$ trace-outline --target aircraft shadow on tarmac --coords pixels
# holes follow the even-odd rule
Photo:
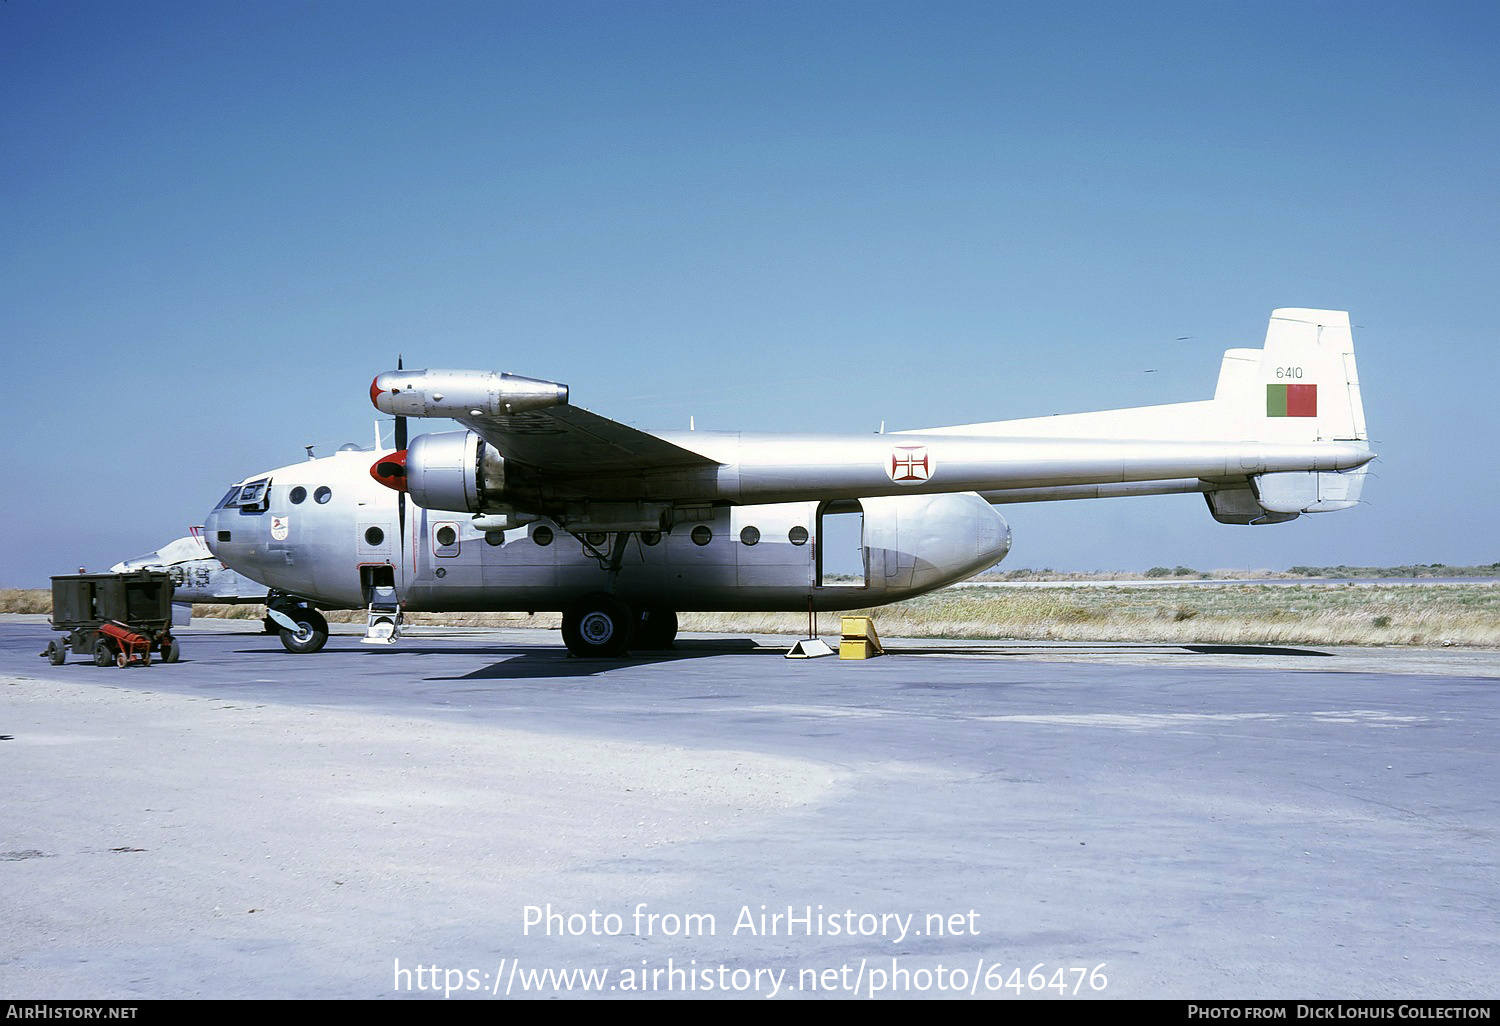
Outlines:
[[[582,658],[571,656],[564,647],[539,647],[530,645],[438,646],[405,645],[399,651],[406,655],[463,655],[491,661],[467,673],[423,678],[432,682],[488,680],[528,680],[591,677],[631,667],[733,654],[783,657],[785,649],[748,638],[719,638],[711,639],[678,640],[671,649],[616,658]],[[1328,657],[1333,653],[1311,649],[1274,646],[1200,644],[1181,645],[1145,644],[1115,644],[1095,646],[1041,644],[1014,646],[1002,644],[976,645],[939,645],[916,648],[887,647],[887,654],[895,656],[982,656],[1021,659],[1038,655],[1063,653],[1077,655],[1146,652],[1189,655]],[[355,649],[361,655],[380,657],[386,654],[378,649]]]
[[[1178,647],[1186,651],[1198,654],[1253,655],[1300,656],[1311,657],[1331,657],[1333,653],[1308,649],[1290,648],[1270,646],[1224,645],[1183,645]]]
[[[671,649],[658,652],[636,653],[621,658],[574,658],[563,648],[524,646],[504,647],[490,646],[471,652],[475,655],[504,658],[464,674],[423,678],[429,681],[524,680],[589,677],[631,667],[728,654],[782,654],[782,649],[760,646],[752,638],[677,641]],[[455,648],[425,649],[410,647],[402,650],[416,654],[431,653],[454,654]]]
[[[488,680],[536,680],[592,677],[631,667],[733,654],[783,657],[786,650],[779,645],[765,645],[752,638],[677,639],[671,649],[616,658],[582,658],[571,656],[563,646],[506,645],[442,646],[403,644],[397,651],[404,656],[434,655],[451,656],[460,655],[490,661],[467,673],[422,678],[432,682]],[[1107,644],[1095,645],[1028,643],[1018,645],[1002,643],[972,644],[956,643],[916,647],[886,646],[887,656],[968,656],[1015,659],[1058,654],[1078,656],[1149,652],[1157,654],[1306,657],[1330,657],[1333,653],[1311,649],[1274,646],[1206,644]],[[342,652],[380,658],[389,657],[387,649],[356,647]],[[263,654],[262,650],[243,650],[241,654]]]

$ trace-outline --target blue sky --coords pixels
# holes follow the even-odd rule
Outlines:
[[[1207,398],[1224,347],[1259,344],[1274,306],[1351,310],[1371,432],[1381,456],[1361,509],[1261,529],[1218,526],[1196,496],[1006,507],[1017,540],[1008,564],[1078,570],[1500,561],[1494,529],[1500,184],[1500,9],[1491,3],[288,3],[146,3],[11,0],[0,6],[0,332],[8,362],[3,413],[8,493],[0,511],[0,586],[35,586],[81,565],[97,570],[186,533],[235,479],[373,435],[368,381],[392,365],[494,368],[569,383],[575,403],[644,427],[820,431],[895,429]]]

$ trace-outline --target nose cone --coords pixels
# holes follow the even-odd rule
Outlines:
[[[379,483],[398,492],[407,492],[408,482],[406,466],[407,450],[403,449],[379,458],[371,465],[370,472],[372,478]]]
[[[372,381],[370,389],[371,400],[376,409],[385,414],[392,415],[413,412],[409,409],[397,410],[398,398],[405,391],[410,391],[414,383],[424,372],[402,371],[388,371],[377,375]]]

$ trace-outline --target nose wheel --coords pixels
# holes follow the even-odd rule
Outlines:
[[[326,619],[316,610],[309,607],[299,607],[294,609],[284,611],[296,625],[295,631],[282,626],[279,633],[280,641],[288,651],[298,654],[307,654],[317,652],[323,648],[328,638],[328,625]]]

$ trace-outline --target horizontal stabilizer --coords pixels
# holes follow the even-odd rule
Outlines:
[[[1239,485],[1215,488],[1205,494],[1212,516],[1221,523],[1255,525],[1286,522],[1302,514],[1338,511],[1358,505],[1368,467],[1364,466],[1342,471],[1294,471],[1254,475]]]
[[[1369,465],[1345,471],[1313,472],[1289,472],[1266,474],[1253,478],[1252,483],[1262,508],[1269,512],[1290,513],[1311,513],[1337,511],[1357,506]]]

